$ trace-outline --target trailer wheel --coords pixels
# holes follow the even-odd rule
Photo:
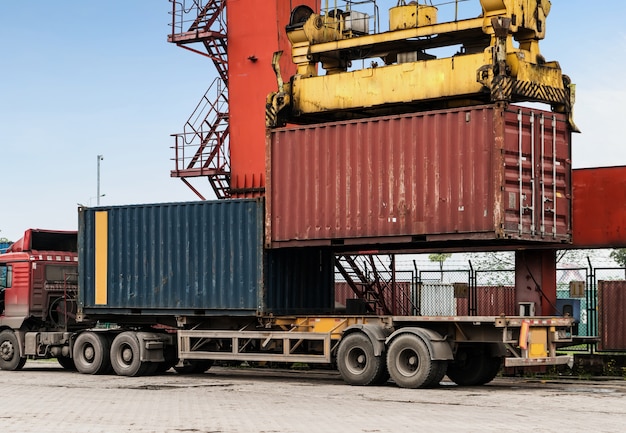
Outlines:
[[[163,349],[164,362],[158,363],[156,374],[164,373],[174,367],[178,363],[177,352],[175,346],[168,345]]]
[[[213,364],[214,360],[189,360],[184,362],[183,366],[175,366],[173,367],[176,372],[180,374],[200,374],[206,372]]]
[[[76,371],[76,366],[73,359],[67,356],[61,356],[57,357],[57,359],[58,363],[66,370],[71,371]]]
[[[337,367],[344,381],[350,385],[361,386],[380,384],[386,382],[389,377],[386,366],[384,354],[378,357],[374,355],[374,348],[369,338],[363,333],[357,332],[348,335],[342,339],[337,352]]]
[[[121,376],[132,376],[130,377],[140,376],[146,373],[152,363],[142,362],[140,358],[140,342],[135,332],[128,331],[117,335],[112,344],[110,351],[112,367],[116,373]]]
[[[387,364],[386,353],[384,353],[379,357],[377,357],[377,361],[381,363],[379,367],[379,373],[374,379],[370,385],[383,385],[387,383],[390,379],[390,375],[388,371]]]
[[[142,375],[151,376],[156,374],[159,373],[159,368],[162,363],[154,362],[146,362],[145,365]]]
[[[444,375],[446,370],[447,361],[435,361],[430,359],[430,354],[426,343],[416,335],[407,333],[397,336],[391,343],[388,350],[387,363],[388,369],[391,377],[398,386],[405,388],[425,388],[435,386],[440,382]]]
[[[487,384],[488,383],[495,379],[499,372],[502,366],[502,357],[490,357],[487,362],[487,366],[485,368],[483,376],[481,379],[482,382],[481,385]]]
[[[77,371],[83,374],[105,374],[109,372],[111,366],[109,354],[110,348],[110,341],[107,335],[101,333],[89,332],[82,332],[76,339],[73,350],[73,358]]]
[[[460,347],[457,351],[454,362],[450,363],[447,370],[447,375],[452,381],[461,386],[476,386],[483,385],[493,380],[499,372],[502,361],[500,357],[491,357],[483,347],[474,348],[464,347]]]
[[[20,357],[19,345],[17,337],[13,331],[9,330],[0,331],[0,369],[14,371],[22,369],[26,362],[26,358]]]

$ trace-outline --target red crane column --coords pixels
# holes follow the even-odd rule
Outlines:
[[[307,5],[315,11],[319,10],[316,0],[299,0],[294,6],[291,1],[279,0],[227,0],[228,53],[229,63],[228,78],[229,84],[231,197],[236,198],[253,197],[264,195],[265,187],[265,102],[268,94],[277,89],[277,81],[272,66],[272,57],[274,52],[283,50],[280,67],[283,77],[290,77],[297,71],[291,60],[291,46],[285,32],[285,28],[289,21],[292,8],[298,5]]]
[[[526,250],[516,251],[515,256],[515,273],[516,303],[533,303],[535,307],[535,315],[550,316],[557,314],[556,309],[557,290],[556,281],[556,250],[547,249],[545,250]]]

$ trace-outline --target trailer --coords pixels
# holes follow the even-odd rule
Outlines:
[[[56,358],[63,367],[87,374],[114,373],[125,376],[153,374],[173,367],[180,373],[203,372],[216,361],[255,361],[336,365],[345,382],[352,385],[375,385],[391,379],[400,387],[415,388],[435,386],[446,375],[460,385],[483,385],[495,377],[504,361],[504,366],[554,365],[572,363],[571,356],[556,354],[559,346],[571,344],[572,319],[555,317],[457,316],[446,317],[412,316],[347,315],[334,310],[333,251],[321,248],[264,249],[264,199],[242,199],[238,200],[79,208],[79,233],[30,230],[0,258],[0,283],[3,301],[0,322],[0,369],[20,370],[27,359]]]

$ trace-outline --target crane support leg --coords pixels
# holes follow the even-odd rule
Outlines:
[[[533,314],[529,309],[534,309],[534,314],[545,316],[552,316],[556,313],[556,250],[522,250],[516,252],[515,259],[515,267],[516,301],[518,305],[529,307],[525,314]]]

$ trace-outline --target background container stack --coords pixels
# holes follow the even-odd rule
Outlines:
[[[11,244],[10,242],[0,242],[0,254],[5,253],[8,248]]]

